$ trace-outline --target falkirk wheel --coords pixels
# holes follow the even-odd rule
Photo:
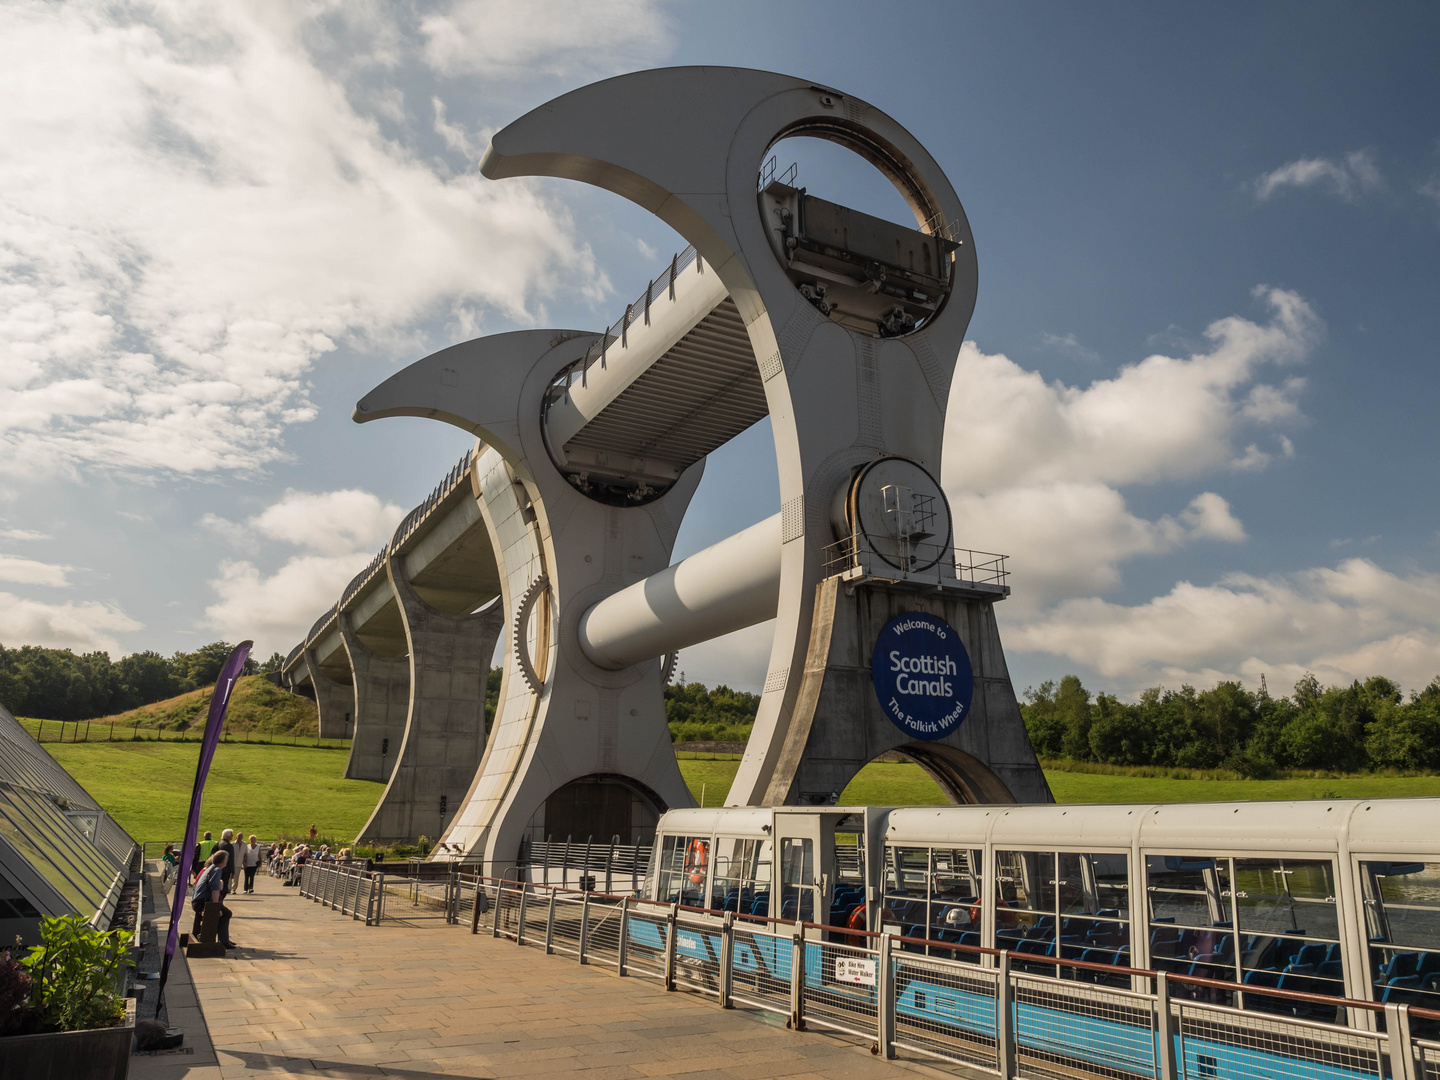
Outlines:
[[[467,796],[451,815],[440,852],[479,858],[495,873],[514,863],[524,838],[640,839],[664,808],[691,805],[668,735],[662,692],[679,649],[774,617],[775,629],[760,708],[728,805],[830,804],[865,763],[890,750],[919,762],[955,802],[1049,802],[1052,798],[1023,726],[994,619],[994,603],[1008,594],[1002,558],[956,549],[957,529],[938,479],[953,369],[976,300],[977,262],[969,225],[951,184],[918,140],[885,113],[843,92],[775,73],[721,68],[676,68],[629,74],[578,89],[531,111],[494,135],[479,168],[488,179],[553,176],[604,187],[650,210],[690,243],[608,331],[531,330],[480,338],[440,351],[396,373],[356,404],[356,422],[397,415],[433,417],[478,436],[473,487],[498,565],[507,639],[500,702],[483,758]],[[671,566],[672,545],[709,453],[768,414],[772,423],[781,499],[780,513]],[[914,223],[892,223],[816,197],[763,166],[775,142],[798,134],[833,141],[867,159],[892,182],[914,212]]]

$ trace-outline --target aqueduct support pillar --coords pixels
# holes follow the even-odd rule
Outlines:
[[[332,679],[322,670],[313,649],[307,647],[304,652],[304,661],[314,694],[318,713],[318,735],[323,738],[344,738],[350,736],[353,705],[352,687]]]
[[[446,615],[432,608],[417,595],[406,574],[402,558],[392,547],[385,566],[398,600],[409,646],[408,665],[409,699],[404,733],[385,793],[357,840],[370,843],[413,842],[422,835],[435,842],[444,834],[475,777],[485,750],[485,686],[495,645],[504,627],[504,612],[498,603],[480,614]]]
[[[350,659],[354,683],[354,701],[352,746],[345,773],[345,778],[387,782],[396,763],[404,737],[409,707],[410,674],[408,657],[387,658],[371,651],[356,635],[348,613],[340,612],[339,627],[347,654]]]
[[[993,597],[869,584],[853,586],[834,576],[818,585],[809,649],[788,737],[779,753],[764,801],[767,805],[833,803],[861,767],[886,751],[897,750],[922,764],[955,803],[1051,802],[1050,792],[1025,730],[996,627]],[[873,651],[885,627],[894,619],[917,612],[936,616],[957,632],[973,667],[973,699],[965,721],[942,739],[916,740],[888,718],[873,685]]]

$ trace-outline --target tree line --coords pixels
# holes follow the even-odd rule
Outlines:
[[[192,652],[178,651],[168,657],[154,651],[136,652],[114,661],[103,651],[77,654],[71,650],[26,646],[7,648],[0,644],[0,703],[17,716],[70,721],[93,719],[144,706],[213,684],[233,646],[220,640],[203,646]],[[247,660],[244,674],[278,672],[284,658],[276,652],[268,661]]]
[[[683,671],[674,683],[665,688],[664,695],[666,712],[673,742],[712,741],[742,742],[747,741],[759,708],[760,695],[736,690],[722,684],[710,689],[701,683],[686,681]]]
[[[1288,697],[1250,691],[1237,681],[1221,681],[1209,690],[1149,688],[1132,704],[1105,693],[1092,696],[1075,674],[1027,690],[1021,711],[1034,748],[1040,757],[1125,766],[1142,765],[1230,769],[1249,777],[1266,777],[1286,768],[1351,772],[1385,769],[1440,771],[1440,677],[1406,699],[1396,682],[1378,675],[1344,686],[1322,687],[1313,674],[1306,674]]]

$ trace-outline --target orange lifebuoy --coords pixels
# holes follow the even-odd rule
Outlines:
[[[862,902],[854,907],[844,925],[848,930],[867,930],[867,904]],[[836,935],[835,939],[837,943],[862,948],[869,944],[864,936]]]
[[[708,858],[708,842],[700,839],[693,839],[688,846],[685,858],[685,869],[692,885],[698,888],[703,884]]]

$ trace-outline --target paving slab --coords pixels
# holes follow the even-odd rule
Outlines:
[[[717,1080],[824,1077],[834,1080],[880,1080],[893,1076],[970,1076],[965,1070],[936,1069],[910,1061],[884,1061],[870,1054],[869,1041],[812,1030],[789,1032],[782,1017],[742,1008],[722,1011],[713,999],[682,991],[666,992],[658,982],[588,965],[436,920],[371,928],[301,897],[272,878],[260,875],[254,895],[232,897],[232,936],[243,945],[223,959],[191,960],[172,975],[173,1013],[183,997],[190,1059],[135,1058],[134,1080],[246,1080],[257,1077],[395,1078],[405,1080],[571,1076],[591,1080],[639,1080],[652,1077]]]

